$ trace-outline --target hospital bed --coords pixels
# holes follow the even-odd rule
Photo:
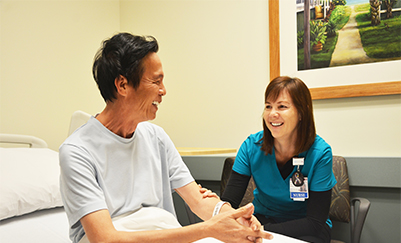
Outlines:
[[[0,242],[4,243],[23,242],[28,242],[32,243],[46,242],[65,243],[69,242],[68,231],[68,223],[66,215],[62,207],[62,202],[59,187],[59,174],[58,153],[48,148],[46,142],[41,139],[31,136],[8,134],[0,134],[0,141],[4,147],[0,147]]]
[[[59,188],[59,172],[58,152],[48,148],[46,142],[39,138],[31,136],[11,134],[0,134],[0,243],[42,243],[46,242],[57,243],[66,243],[70,242],[68,235],[69,226],[67,217],[64,211]],[[123,228],[133,222],[133,228],[138,230],[167,228],[177,226],[178,221],[173,217],[156,209],[148,209],[130,217],[116,219],[113,223],[118,230],[130,230]],[[68,136],[90,118],[89,114],[78,110],[72,116]],[[274,233],[274,240],[265,242],[289,242],[303,242]],[[204,238],[197,243],[211,243],[222,242],[212,238]]]

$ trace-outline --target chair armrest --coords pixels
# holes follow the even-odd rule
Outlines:
[[[369,210],[370,206],[370,202],[368,199],[364,198],[356,197],[358,198],[353,198],[351,201],[351,242],[354,243],[359,243],[361,234],[367,214]]]
[[[189,222],[189,224],[195,224],[196,222],[196,217],[195,215],[191,210],[187,203],[184,200],[185,207],[187,214]]]

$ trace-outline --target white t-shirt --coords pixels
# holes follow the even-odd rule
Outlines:
[[[64,205],[70,223],[70,238],[74,243],[79,241],[85,233],[80,221],[81,218],[89,213],[103,209],[108,209],[112,218],[128,212],[135,211],[143,207],[157,207],[165,209],[175,215],[172,193],[174,189],[181,188],[194,180],[171,140],[161,127],[148,122],[139,123],[133,137],[128,139],[119,136],[113,133],[105,127],[95,118],[91,117],[87,123],[75,131],[60,147],[59,151],[61,172],[60,181],[61,192]]]

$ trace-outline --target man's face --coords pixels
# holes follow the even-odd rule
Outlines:
[[[158,105],[162,102],[162,98],[166,93],[166,89],[163,82],[164,74],[161,61],[157,54],[152,52],[145,57],[143,61],[144,71],[138,87],[136,90],[130,86],[130,92],[129,101],[128,105],[132,106],[131,112],[135,112],[134,116],[139,117],[144,121],[152,120],[156,118],[156,113],[158,109]]]

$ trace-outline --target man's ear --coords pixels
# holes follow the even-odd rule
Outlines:
[[[127,88],[128,82],[126,78],[124,76],[120,75],[115,80],[115,85],[117,92],[117,94],[124,96],[127,94]]]

